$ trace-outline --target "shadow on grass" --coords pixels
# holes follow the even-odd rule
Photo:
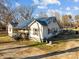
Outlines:
[[[12,43],[16,41],[7,41],[5,42],[0,42],[0,44]]]
[[[52,41],[52,43],[65,42],[75,40],[75,41],[79,41],[78,38],[79,40],[79,33],[76,33],[76,31],[67,31],[63,32],[56,36],[49,38],[49,41]]]
[[[46,43],[36,43],[38,44],[34,44],[26,46],[22,46],[10,48],[4,49],[0,49],[0,51],[10,50],[23,48],[32,47],[45,44]]]
[[[16,58],[10,57],[6,57],[3,59],[14,59]]]
[[[34,56],[23,58],[21,59],[37,59],[44,58],[52,56],[58,55],[66,53],[75,52],[79,51],[79,47],[74,47],[76,48],[67,49],[69,50],[59,51],[51,52],[46,54]]]
[[[8,35],[7,33],[1,33],[0,31],[0,37],[4,37]]]

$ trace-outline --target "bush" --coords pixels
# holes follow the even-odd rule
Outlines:
[[[15,34],[17,35],[13,35],[13,38],[18,41],[18,40],[22,39],[21,38],[20,34]]]
[[[21,39],[20,37],[16,36],[12,37],[17,41]]]

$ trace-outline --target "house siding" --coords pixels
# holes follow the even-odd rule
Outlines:
[[[19,28],[17,32],[20,33],[18,32],[25,33],[29,33],[28,38],[32,40],[40,42],[44,40],[42,39],[47,39],[58,34],[59,32],[60,34],[60,28],[57,22],[53,21],[52,17],[51,19],[45,19],[46,25],[42,20],[42,23],[36,20],[32,21],[29,25],[28,23],[28,26],[27,26],[29,30],[25,31],[27,30],[20,29],[19,31]],[[8,26],[8,34],[11,38],[13,35],[14,27],[10,24]],[[39,29],[37,30],[38,34],[34,34],[34,29]],[[55,33],[53,33],[56,28],[57,32]],[[49,28],[51,31],[49,33]]]
[[[48,39],[48,30],[47,26],[43,26],[43,39]]]
[[[31,25],[30,27],[29,34],[29,38],[33,40],[41,42],[39,41],[43,41],[43,39],[47,39],[58,34],[60,32],[60,28],[58,24],[56,23],[58,22],[54,22],[52,21],[46,26],[41,25],[40,23],[36,21],[36,22]],[[39,35],[37,36],[38,35],[33,35],[33,30],[34,28],[39,29]],[[57,31],[57,33],[54,33],[50,32],[52,33],[48,33],[48,28],[52,30],[53,31],[56,29]]]
[[[40,42],[43,38],[43,33],[42,35],[43,31],[43,27],[40,23],[36,22],[30,26],[29,37],[31,39],[36,40],[34,41],[39,41]],[[33,32],[33,30],[34,28],[39,30],[38,33],[38,35],[34,35]]]
[[[56,34],[54,33],[47,34],[48,39],[49,38],[56,35],[60,32],[60,28],[58,24],[57,23],[57,22],[50,21],[52,22],[48,24],[48,28],[52,30],[53,32],[56,28],[57,32]]]
[[[13,26],[10,24],[8,24],[8,34],[11,38],[13,35]]]

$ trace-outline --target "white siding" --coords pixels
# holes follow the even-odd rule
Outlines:
[[[53,29],[51,28],[55,28],[59,29],[59,24],[58,26],[57,22],[50,22],[52,23],[48,24],[48,28]]]
[[[44,38],[48,39],[48,30],[47,26],[43,26],[43,40]]]
[[[42,25],[41,25],[37,22],[33,23],[30,27],[29,36],[29,38],[31,38],[35,40],[40,42],[41,40],[39,39],[43,39],[43,29]],[[39,29],[38,34],[39,35],[34,35],[33,33],[33,29]]]
[[[53,33],[48,34],[48,38],[55,35],[59,33],[60,29],[59,24],[58,26],[57,22],[50,21],[52,22],[48,24],[48,28],[52,30],[53,32],[56,28],[57,29],[57,33],[55,34],[51,34]]]
[[[11,24],[8,24],[8,34],[11,38],[13,34],[13,28]]]
[[[57,23],[56,21],[55,24],[52,20],[52,22],[47,25],[49,26],[42,26],[40,23],[36,22],[34,23],[30,26],[29,37],[30,38],[36,41],[40,41],[38,42],[42,41],[39,39],[43,39],[46,38],[47,39],[55,35],[57,35],[52,33],[48,34],[48,28],[51,29],[52,29],[52,31],[56,29],[57,29],[57,33],[59,33],[60,28],[58,24]],[[34,27],[35,29],[39,29],[39,35],[35,35],[34,36],[33,31]]]

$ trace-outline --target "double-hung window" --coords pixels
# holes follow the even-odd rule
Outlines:
[[[33,35],[37,35],[38,37],[38,29],[35,29],[34,27],[33,31]]]

